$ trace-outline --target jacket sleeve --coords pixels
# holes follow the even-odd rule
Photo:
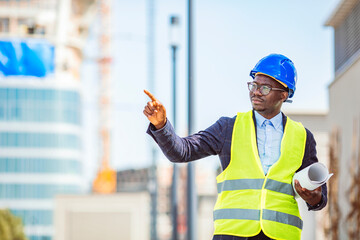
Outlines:
[[[305,151],[303,161],[301,167],[296,171],[298,172],[312,164],[318,161],[316,149],[316,142],[312,133],[307,129],[306,130],[307,135],[306,142]],[[326,183],[321,186],[322,190],[322,197],[321,201],[317,205],[313,206],[307,203],[308,209],[310,211],[316,211],[320,210],[326,206],[327,202],[327,187]]]
[[[229,118],[222,117],[210,127],[206,129],[195,134],[191,135],[187,137],[180,137],[175,133],[174,129],[168,119],[165,125],[162,129],[157,129],[150,123],[147,132],[156,142],[166,157],[172,162],[187,162],[195,160],[206,157],[212,155],[217,155],[221,150],[223,146],[224,142],[228,119]]]

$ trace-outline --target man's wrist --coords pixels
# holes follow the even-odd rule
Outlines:
[[[164,127],[166,123],[166,119],[165,118],[164,122],[156,125],[153,126],[158,130]]]
[[[320,200],[319,199],[318,203],[312,204],[309,203],[309,204],[312,208],[316,208],[320,206],[322,204],[323,200],[322,194],[321,193]]]

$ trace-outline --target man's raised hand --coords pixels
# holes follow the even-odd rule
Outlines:
[[[144,114],[148,119],[155,127],[157,129],[163,128],[166,122],[166,110],[164,106],[148,91],[144,89],[144,93],[151,99],[144,108],[143,112]]]

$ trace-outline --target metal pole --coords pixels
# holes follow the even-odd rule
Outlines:
[[[147,21],[148,53],[148,82],[149,86],[148,87],[151,92],[154,92],[155,88],[155,27],[155,0],[147,0]],[[157,151],[154,143],[150,143],[151,153],[151,176],[150,183],[151,181],[150,187],[151,203],[151,207],[150,240],[158,240],[157,231],[157,220],[158,214],[157,210],[158,200],[158,193],[157,170]]]
[[[151,227],[150,231],[151,235],[151,240],[157,240],[157,200],[158,188],[157,175],[157,171],[156,156],[157,152],[155,148],[153,148],[152,151],[152,161],[151,172],[150,187],[149,187],[151,198]]]
[[[176,164],[174,162],[173,167],[172,186],[171,193],[171,197],[172,203],[171,201],[172,217],[173,229],[172,236],[172,240],[178,240],[178,233],[177,229],[178,223],[177,219],[178,217],[178,203],[177,188],[178,182],[177,184],[178,174],[178,168]],[[173,77],[172,75],[173,81],[173,124],[175,131],[176,129],[176,52],[177,48],[176,44],[171,46],[172,51],[173,73]]]
[[[196,227],[197,223],[196,212],[197,198],[195,184],[195,168],[194,163],[190,162],[187,167],[188,172],[187,173],[187,197],[188,227],[188,240],[195,240],[197,235],[196,232]],[[194,104],[193,99],[193,53],[192,30],[192,1],[188,0],[188,135],[192,134],[193,130],[193,108]]]

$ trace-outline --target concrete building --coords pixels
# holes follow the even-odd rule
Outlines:
[[[215,172],[210,169],[196,169],[196,177],[198,192],[198,239],[201,240],[211,239],[213,232],[213,219],[212,214],[217,195]],[[167,165],[157,166],[157,210],[157,234],[159,240],[170,240],[172,235],[171,210],[171,200],[170,196],[172,177],[172,167]],[[134,169],[119,171],[117,174],[117,190],[119,194],[141,192],[146,191],[150,197],[150,168],[146,168],[144,169]],[[179,239],[186,239],[186,217],[184,218],[186,211],[186,168],[181,168],[179,176],[178,197],[179,197],[178,204],[178,227]],[[148,216],[150,216],[150,212],[147,212]]]
[[[25,226],[25,232],[30,240],[51,240],[53,235],[53,214],[54,202],[53,197],[57,194],[68,194],[80,193],[84,187],[82,177],[82,141],[80,81],[78,72],[81,60],[81,45],[86,29],[85,13],[90,11],[90,6],[94,1],[22,0],[0,1],[0,154],[0,208],[9,208],[13,214],[21,217]]]
[[[360,95],[358,91],[360,87],[359,74],[360,76],[360,2],[356,0],[342,0],[334,10],[324,25],[334,28],[334,42],[335,76],[329,87],[329,98],[330,102],[329,111],[329,123],[332,135],[331,142],[332,155],[331,163],[336,169],[337,173],[332,183],[333,191],[330,191],[330,214],[329,229],[331,230],[328,239],[360,239],[360,219],[355,216],[360,216],[360,192],[359,188],[360,174]]]
[[[54,240],[98,240],[102,239],[107,240],[127,240],[150,239],[150,198],[147,192],[134,192],[132,193],[122,193],[102,195],[98,194],[86,195],[60,195],[56,197],[55,204],[55,217],[54,215],[56,230]]]

